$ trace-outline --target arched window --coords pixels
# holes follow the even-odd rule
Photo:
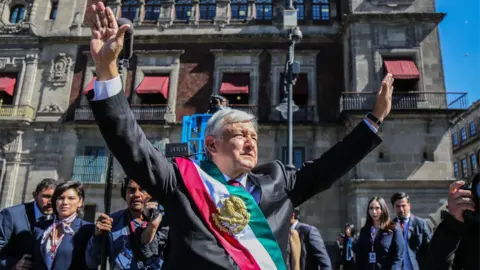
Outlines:
[[[231,18],[234,19],[241,20],[246,19],[247,15],[247,9],[248,7],[247,0],[232,0],[231,3]]]
[[[19,23],[20,22],[24,19],[25,13],[25,7],[22,5],[16,5],[11,9],[10,18],[10,23],[15,24]]]
[[[145,10],[144,21],[157,21],[159,18],[161,6],[161,0],[147,0],[145,3]]]
[[[216,14],[216,5],[215,0],[200,0],[200,19],[207,20],[214,19],[214,18]]]
[[[272,0],[257,0],[256,3],[256,20],[258,20],[267,21],[272,20],[273,9],[272,6]]]
[[[191,0],[177,0],[175,4],[176,13],[175,19],[180,20],[187,20],[190,18],[191,14],[192,5]]]
[[[135,19],[136,15],[136,11],[138,7],[138,1],[136,0],[124,0],[122,1],[121,12],[121,17],[126,18],[132,21]]]

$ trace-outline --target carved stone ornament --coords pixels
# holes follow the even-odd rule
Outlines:
[[[30,25],[27,23],[22,23],[24,22],[16,24],[10,25],[1,25],[0,28],[0,34],[10,35],[13,34],[24,34],[28,33],[30,29]]]
[[[50,105],[45,106],[43,110],[41,111],[44,112],[63,112],[63,111],[59,105],[54,104],[50,104]]]
[[[4,69],[6,67],[8,59],[0,59],[0,69]]]
[[[72,59],[64,53],[59,53],[56,58],[52,60],[50,73],[49,80],[50,83],[56,86],[63,86],[67,83],[68,79],[68,73],[71,67],[72,63]]]

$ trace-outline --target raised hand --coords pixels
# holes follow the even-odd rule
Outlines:
[[[386,116],[387,117],[391,110],[392,100],[393,84],[394,80],[392,74],[388,73],[385,77],[379,90],[377,94],[376,101],[372,114],[376,117],[382,122]]]
[[[99,2],[96,4],[88,6],[87,15],[87,20],[90,26],[92,34],[90,45],[91,54],[96,66],[97,78],[99,81],[112,79],[118,75],[117,64],[117,59],[123,47],[125,31],[131,26],[127,25],[124,25],[118,28],[117,22],[111,9],[104,6],[103,2]]]

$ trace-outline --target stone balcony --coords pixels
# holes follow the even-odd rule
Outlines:
[[[0,103],[0,121],[4,122],[5,121],[17,121],[30,123],[31,122],[35,119],[35,110],[32,106],[28,105],[1,105]]]
[[[167,111],[167,105],[139,105],[133,104],[135,105],[131,105],[131,109],[134,115],[134,116],[137,121],[152,122],[165,122],[165,115]],[[95,121],[93,113],[90,107],[86,106],[82,106],[75,110],[74,121],[77,122],[86,122]]]

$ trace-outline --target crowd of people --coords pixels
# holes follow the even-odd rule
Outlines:
[[[97,269],[104,258],[108,258],[110,269],[240,269],[244,270],[271,269],[332,269],[331,263],[318,230],[313,226],[301,223],[298,207],[306,201],[330,187],[383,141],[376,133],[391,110],[393,79],[391,74],[386,75],[378,92],[373,109],[348,135],[318,158],[306,163],[299,169],[287,167],[278,160],[257,165],[258,136],[255,116],[242,111],[224,108],[215,112],[206,124],[205,136],[206,160],[200,161],[184,157],[168,159],[149,142],[134,117],[123,91],[117,63],[129,25],[118,26],[113,11],[100,2],[88,7],[87,17],[92,33],[90,50],[96,69],[96,80],[88,98],[99,129],[107,145],[127,175],[122,186],[121,193],[126,202],[126,208],[110,215],[100,214],[94,225],[82,219],[80,213],[86,197],[81,183],[70,181],[59,183],[51,179],[43,180],[35,189],[33,202],[2,209],[0,216],[0,266],[4,269]],[[432,236],[425,221],[411,214],[409,196],[404,193],[393,194],[391,202],[398,217],[391,219],[385,199],[374,196],[368,203],[365,223],[357,236],[354,226],[349,223],[345,228],[345,237],[339,243],[342,248],[341,269],[466,269],[479,269],[478,228],[478,184],[470,190],[464,188],[462,181],[451,185],[448,195],[448,212]]]

